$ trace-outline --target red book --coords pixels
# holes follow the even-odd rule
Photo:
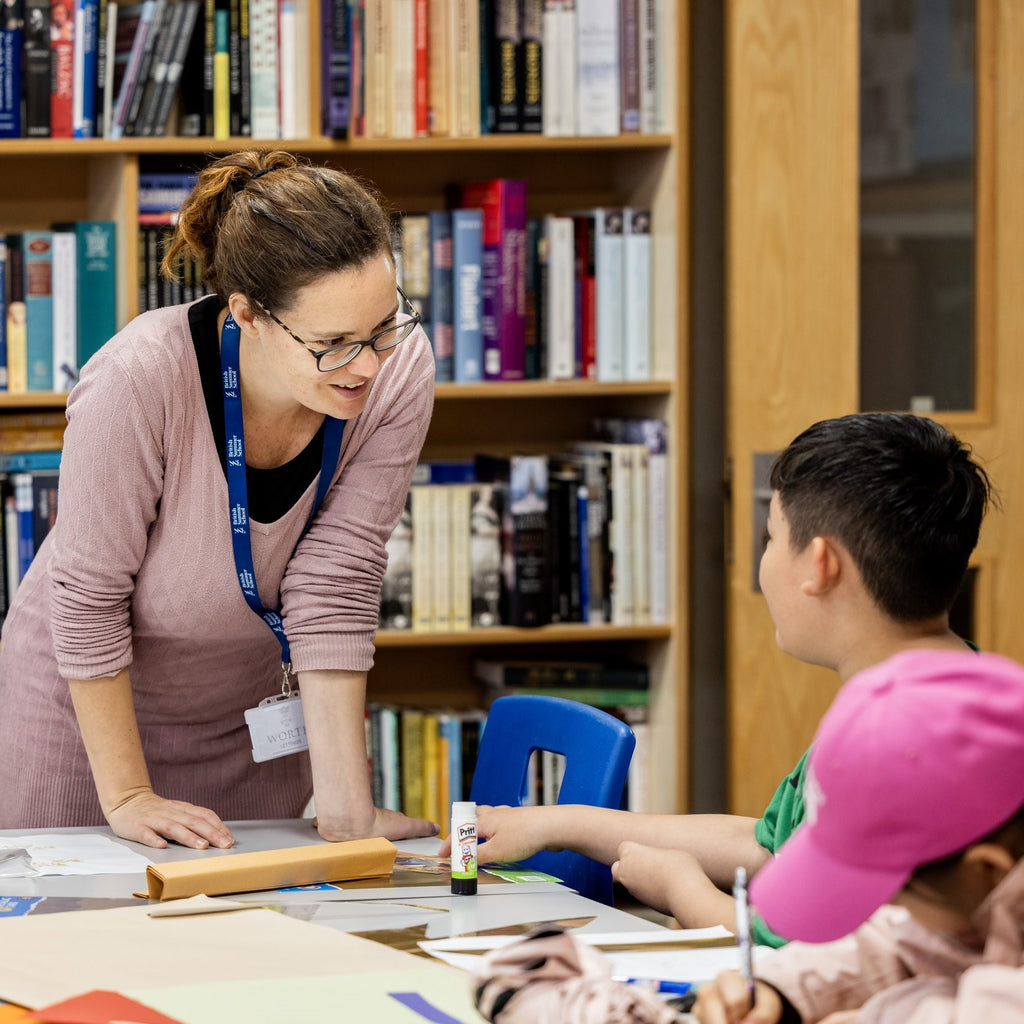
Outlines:
[[[50,33],[52,57],[51,100],[51,124],[50,137],[55,138],[73,138],[73,86],[74,6],[72,0],[54,0],[51,6],[51,20]]]
[[[429,51],[428,47],[429,27],[429,4],[432,0],[414,0],[414,133],[416,137],[427,137],[429,133]],[[444,2],[444,0],[433,0],[433,2]]]
[[[576,320],[577,342],[576,376],[582,379],[597,380],[596,337],[596,275],[595,252],[595,218],[593,214],[574,214],[575,267],[577,298],[577,315]]]
[[[483,314],[484,380],[521,380],[525,378],[526,290],[526,231],[527,217],[526,182],[518,179],[495,179],[462,186],[462,206],[468,208],[480,208],[483,212],[482,294]]]

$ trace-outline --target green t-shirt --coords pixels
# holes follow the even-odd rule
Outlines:
[[[763,815],[755,824],[755,837],[758,843],[774,855],[802,822],[805,816],[804,789],[807,762],[810,750],[808,749],[801,757],[793,771],[781,782]],[[787,940],[771,931],[756,914],[752,921],[752,932],[754,941],[760,944],[777,947],[785,944]]]

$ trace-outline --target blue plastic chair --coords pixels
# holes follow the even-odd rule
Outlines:
[[[565,756],[565,770],[558,797],[558,804],[584,804],[618,809],[636,739],[630,727],[610,714],[588,705],[554,696],[513,695],[496,699],[489,709],[471,785],[470,799],[479,804],[522,806],[529,762],[534,750],[548,750]],[[556,852],[542,851],[520,863],[552,875],[582,895],[611,906],[613,899],[613,885],[609,866],[569,850]]]

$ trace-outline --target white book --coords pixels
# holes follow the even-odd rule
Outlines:
[[[542,121],[543,133],[548,136],[570,136],[575,134],[575,103],[576,57],[575,22],[573,0],[544,0],[542,19]]]
[[[450,60],[449,135],[453,137],[470,138],[479,136],[481,123],[480,90],[480,56],[479,5],[478,0],[453,0],[450,28],[451,34]]]
[[[627,775],[627,801],[629,810],[638,813],[651,813],[648,783],[648,774],[650,770],[650,748],[649,724],[646,720],[628,721],[636,739],[636,744]],[[645,716],[647,709],[642,709]]]
[[[9,493],[4,500],[4,539],[6,562],[6,592],[8,607],[12,601],[20,582],[19,553],[19,537],[17,501],[13,493]]]
[[[365,133],[368,138],[390,138],[392,131],[393,103],[392,73],[394,56],[392,16],[395,0],[365,0],[364,48],[365,66],[364,87]]]
[[[620,134],[621,122],[620,106],[619,45],[620,13],[618,0],[576,0],[577,78],[577,134],[584,136],[613,136]]]
[[[626,207],[623,211],[623,316],[624,346],[623,361],[624,379],[630,381],[645,381],[653,379],[653,326],[651,225],[650,210],[645,207]]]
[[[432,598],[433,604],[432,627],[435,631],[446,632],[451,630],[451,569],[450,546],[451,524],[450,485],[427,485],[433,505],[432,518],[433,538],[432,565]]]
[[[391,138],[413,138],[415,134],[414,86],[415,72],[415,21],[414,0],[392,0],[392,28],[393,60],[390,78],[392,86]]]
[[[613,382],[624,380],[623,225],[623,212],[621,208],[598,208],[593,211],[595,220],[596,351],[597,381]]]
[[[379,713],[382,791],[382,803],[385,808],[393,810],[401,810],[401,779],[399,765],[398,714],[393,707],[382,706]]]
[[[650,622],[663,625],[669,621],[669,593],[670,589],[669,568],[671,564],[668,504],[669,496],[669,468],[667,451],[650,452],[648,464],[649,484],[649,570]]]
[[[630,444],[632,463],[632,540],[630,553],[632,566],[634,603],[634,622],[639,625],[649,623],[651,619],[650,584],[650,565],[651,557],[649,531],[650,520],[649,461],[650,455],[648,449],[642,444]]]
[[[575,375],[575,327],[574,226],[571,216],[545,215],[543,229],[546,246],[546,265],[543,302],[547,351],[547,375],[549,379],[573,379]]]
[[[541,750],[541,803],[546,806],[556,805],[565,769],[565,755],[547,750]]]
[[[53,391],[60,393],[69,391],[78,380],[77,244],[77,236],[74,230],[55,229],[52,236],[53,346]]]
[[[280,0],[279,11],[279,92],[281,137],[287,139],[306,139],[310,134],[309,31],[309,0]]]
[[[279,64],[278,41],[278,0],[249,0],[250,98],[251,137],[255,139],[276,139],[280,137],[280,124],[278,102],[278,78]]]
[[[470,517],[472,484],[448,484],[450,510],[449,522],[450,528],[449,544],[451,568],[450,592],[451,596],[451,629],[455,631],[468,630],[471,624],[470,545]]]
[[[639,0],[639,30],[638,34],[639,56],[638,66],[639,74],[640,132],[650,134],[657,133],[662,129],[658,106],[658,0]]]

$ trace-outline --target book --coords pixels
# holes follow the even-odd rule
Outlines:
[[[483,306],[483,368],[485,380],[523,380],[525,375],[525,287],[526,181],[519,179],[494,179],[462,186],[462,202],[465,207],[480,208],[483,212],[482,302]]]
[[[242,23],[241,6],[242,0],[228,0],[228,20],[229,90],[229,136],[236,137],[242,135],[241,84]],[[247,10],[246,27],[248,35],[248,12]],[[248,38],[245,42],[248,48]]]
[[[390,4],[391,21],[390,100],[391,104],[390,117],[391,121],[389,138],[412,138],[415,134],[416,14],[415,0],[387,0]]]
[[[480,86],[479,81],[481,57],[478,0],[450,0],[451,6],[449,49],[449,136],[459,138],[471,138],[480,136],[481,118]]]
[[[12,473],[10,478],[13,490],[16,516],[15,526],[16,546],[16,581],[19,585],[29,568],[35,555],[34,528],[34,511],[33,474],[29,472]]]
[[[415,309],[421,313],[426,331],[432,319],[430,218],[426,213],[406,213],[399,217],[401,248],[401,286]]]
[[[112,10],[116,13],[116,6],[107,0],[98,0],[97,5],[96,38],[96,71],[93,103],[95,112],[94,136],[98,138],[104,137],[106,111],[105,107],[106,87],[108,79],[108,54],[112,49],[112,40],[110,24],[110,15]]]
[[[29,391],[51,391],[53,382],[53,261],[52,232],[44,230],[23,232],[24,257],[24,283],[27,367],[27,387]]]
[[[442,770],[442,748],[438,716],[431,711],[425,711],[421,718],[422,728],[423,764],[422,785],[422,816],[436,822],[447,816],[448,809],[447,798],[444,802],[446,812],[441,814],[442,802],[441,794],[442,784],[442,776],[447,777],[447,760],[445,756]]]
[[[641,0],[619,0],[620,5],[619,48],[620,128],[622,134],[636,133],[640,131],[640,82],[639,77]]]
[[[519,89],[522,78],[521,64],[522,60],[520,7],[519,0],[494,0],[494,21],[493,34],[489,40],[491,65],[490,89],[495,118],[494,131],[498,133],[514,133],[520,130],[520,110],[521,100]]]
[[[277,0],[250,0],[250,82],[251,104],[251,133],[253,139],[275,139],[279,137],[279,123],[277,98],[279,66]]]
[[[8,261],[6,240],[4,236],[0,236],[0,393],[7,391],[9,383],[7,349],[7,283]]]
[[[0,479],[0,494],[3,504],[3,516],[5,595],[8,609],[13,600],[21,579],[19,552],[19,520],[17,502],[10,477],[5,476]]]
[[[499,73],[495,67],[494,41],[496,28],[496,0],[479,0],[478,11],[479,50],[480,56],[479,79],[480,109],[480,134],[485,135],[494,133],[496,129],[497,115],[496,107],[497,91],[493,84]]]
[[[218,5],[214,12],[213,100],[213,138],[222,140],[230,138],[230,13],[227,7]]]
[[[79,370],[86,362],[117,330],[117,286],[116,225],[113,221],[99,220],[76,221],[74,225],[77,254],[77,295],[78,347],[76,365]]]
[[[541,220],[537,218],[532,217],[527,220],[525,239],[524,318],[524,377],[529,380],[541,379],[544,375],[544,361],[542,352],[539,321],[543,314],[543,308],[541,288],[540,245]]]
[[[413,133],[415,137],[427,137],[430,133],[430,53],[429,48],[430,0],[413,0]]]
[[[32,483],[32,499],[33,507],[32,530],[33,558],[43,541],[55,524],[58,507],[58,488],[59,474],[58,469],[35,469],[29,473]]]
[[[472,605],[470,559],[472,498],[474,485],[467,483],[453,483],[446,486],[448,501],[448,527],[449,531],[448,546],[450,562],[450,629],[454,631],[468,630],[471,626],[472,616]]]
[[[413,568],[412,551],[413,529],[411,497],[408,493],[403,511],[386,545],[387,566],[382,582],[381,595],[380,627],[386,629],[407,630],[412,628],[413,602]]]
[[[645,381],[653,378],[653,330],[651,219],[650,210],[645,207],[625,207],[623,211],[623,285],[622,289],[623,353],[623,377],[630,381]]]
[[[462,800],[468,798],[468,794],[464,794],[462,772],[462,719],[457,712],[442,711],[438,716],[439,733],[444,745],[443,749],[447,759],[447,785],[449,802]],[[446,815],[442,815],[441,828],[441,838],[447,837],[448,826],[443,819]]]
[[[588,380],[597,379],[596,343],[597,288],[596,277],[596,219],[592,212],[573,215],[574,231],[575,342],[575,376]]]
[[[606,687],[588,687],[516,685],[493,690],[492,699],[508,695],[530,695],[559,697],[605,709],[621,707],[646,707],[649,702],[649,693],[646,689]]]
[[[182,19],[186,10],[184,0],[174,0],[165,5],[162,23],[157,27],[150,71],[143,85],[136,118],[125,125],[125,135],[153,135],[159,98],[165,85],[172,52],[183,37],[187,45],[188,37],[182,34]]]
[[[349,133],[350,101],[351,48],[349,34],[349,5],[347,0],[323,0],[321,8],[321,131],[325,136],[336,139],[346,139]]]
[[[638,64],[637,68],[638,88],[638,100],[641,132],[651,134],[661,131],[658,58],[659,0],[638,0]]]
[[[519,113],[519,132],[536,134],[543,132],[543,92],[544,0],[519,0],[521,11],[521,48],[522,58],[519,64],[521,78],[518,90],[520,100]]]
[[[157,54],[169,35],[168,28],[168,19],[172,11],[173,0],[155,0],[149,27],[145,35],[139,57],[135,79],[124,109],[124,121],[122,125],[122,135],[133,136],[137,134],[142,104],[149,84]]]
[[[621,125],[619,71],[619,0],[576,0],[577,83],[576,87],[577,109],[577,134],[584,136],[613,136],[619,134]]]
[[[364,41],[365,74],[364,85],[365,135],[369,138],[389,138],[392,130],[393,92],[392,78],[390,71],[393,58],[392,19],[392,0],[366,0],[365,10]]]
[[[462,208],[451,211],[452,233],[452,308],[454,380],[463,383],[479,382],[484,379],[483,285],[483,211],[475,208]]]
[[[543,224],[546,252],[544,279],[542,284],[543,296],[543,334],[548,378],[554,380],[575,378],[575,347],[576,323],[574,223],[571,217],[551,214],[544,217]]]
[[[29,452],[20,451],[8,452],[0,452],[0,473],[34,472],[41,470],[54,470],[59,469],[62,452],[58,450],[44,450]]]
[[[109,137],[114,139],[123,137],[134,92],[139,84],[141,64],[160,0],[143,0],[141,5],[119,5],[115,48],[114,83],[117,98],[113,108],[109,125]]]
[[[76,0],[75,7],[73,58],[72,115],[72,130],[74,138],[93,138],[96,134],[96,98],[99,9],[101,0]]]
[[[473,482],[475,478],[475,465],[473,459],[444,459],[440,460],[422,460],[415,466],[412,479],[412,484],[448,484]]]
[[[421,490],[427,490],[432,506],[431,520],[432,528],[431,573],[432,605],[431,628],[436,631],[446,632],[451,630],[452,578],[451,553],[451,532],[450,485],[432,485]]]
[[[51,54],[50,35],[50,0],[25,0],[25,15],[23,63],[24,136],[44,138],[50,135]]]
[[[453,87],[452,83],[453,63],[451,49],[454,38],[452,23],[454,12],[454,0],[432,0],[428,4],[428,101],[429,105],[428,116],[429,135],[447,137],[451,130],[450,104]]]
[[[73,134],[74,37],[75,21],[74,5],[72,0],[56,0],[51,5],[50,41],[51,49],[50,134],[51,138],[71,138]]]
[[[543,0],[542,85],[542,132],[549,137],[571,136],[576,134],[576,102],[577,80],[576,29],[575,0]]]
[[[419,632],[429,632],[434,628],[433,589],[434,555],[434,503],[431,484],[411,487],[410,494],[412,529],[412,630]]]
[[[623,299],[624,265],[623,240],[623,212],[621,208],[597,208],[593,211],[594,223],[595,352],[596,379],[604,383],[624,380],[624,344]]]
[[[7,390],[15,395],[28,391],[28,368],[24,260],[24,238],[22,233],[7,233],[5,241],[7,256],[7,270],[5,290],[6,305]],[[9,420],[5,419],[4,426],[9,426]]]
[[[3,18],[0,22],[0,138],[20,138],[23,133],[23,78],[22,73],[24,42],[24,26],[26,13],[24,0],[5,0],[3,7]]]
[[[454,366],[453,261],[452,216],[451,211],[433,211],[428,214],[428,224],[430,255],[430,291],[431,299],[429,321],[425,326],[434,352],[436,382],[447,382],[455,379]]]
[[[178,6],[182,8],[175,43],[169,53],[163,84],[156,98],[151,118],[144,120],[142,134],[161,136],[166,134],[175,99],[182,84],[182,77],[190,49],[201,43],[200,0],[178,0]]]
[[[424,712],[419,709],[405,707],[400,710],[401,776],[402,810],[407,816],[422,817],[424,808],[424,775],[425,763],[423,741],[423,724]]]
[[[54,227],[52,235],[52,279],[53,301],[52,362],[53,372],[51,390],[58,393],[69,391],[78,378],[78,295],[77,266],[77,240],[75,231],[66,227]]]
[[[310,136],[310,98],[309,59],[310,15],[309,0],[279,0],[278,13],[279,48],[279,73],[278,78],[280,117],[280,137],[286,139],[304,139]]]
[[[582,481],[582,469],[574,461],[554,455],[549,458],[549,474],[548,479],[549,601],[552,622],[582,622],[580,518],[578,496]]]
[[[502,565],[503,573],[502,602],[502,622],[508,625],[530,627],[543,625],[550,621],[547,556],[548,552],[547,517],[548,506],[547,459],[544,455],[494,455],[483,453],[476,456],[477,476],[481,482],[502,484],[505,496],[502,519]]]
[[[472,627],[488,628],[502,623],[502,533],[504,492],[500,486],[488,483],[476,483],[469,487],[469,543],[470,623]]]

